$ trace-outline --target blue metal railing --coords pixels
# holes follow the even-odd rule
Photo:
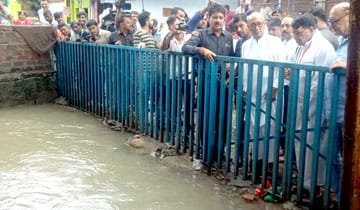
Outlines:
[[[318,202],[317,197],[317,189],[319,185],[325,189],[323,206],[328,207],[330,203],[332,148],[336,123],[337,101],[337,93],[331,100],[331,116],[327,127],[323,126],[323,106],[325,75],[329,73],[327,68],[323,67],[253,60],[218,56],[212,64],[200,57],[160,51],[117,46],[68,43],[61,42],[56,49],[59,93],[67,98],[70,104],[82,110],[119,121],[124,127],[135,130],[159,140],[176,146],[180,153],[187,153],[194,158],[202,160],[208,167],[210,173],[212,167],[232,173],[234,178],[251,179],[253,183],[261,183],[263,188],[267,188],[267,181],[271,182],[272,188],[268,191],[284,199],[290,199],[291,194],[296,194],[299,203],[304,196],[304,190],[309,192],[310,206],[314,208]],[[339,78],[345,74],[341,72],[334,74],[335,82],[332,91],[339,92]],[[325,139],[323,133],[329,131],[329,137]],[[285,73],[290,70],[290,78],[286,78]],[[285,121],[284,114],[285,106],[288,111]],[[280,153],[281,149],[285,153],[282,161]],[[288,94],[284,91],[286,86],[290,89]]]

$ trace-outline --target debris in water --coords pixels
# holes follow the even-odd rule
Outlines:
[[[195,159],[193,160],[192,169],[198,171],[202,169],[204,167],[200,159]]]
[[[167,144],[164,144],[159,147],[155,150],[155,157],[162,159],[166,157],[167,156],[176,156],[177,154],[177,153],[176,149],[174,145],[172,145],[165,143]]]
[[[68,106],[69,104],[67,100],[66,101],[65,97],[61,96],[59,98],[55,99],[54,103],[59,105]]]
[[[242,198],[247,201],[254,201],[255,199],[255,195],[254,194],[246,193],[240,196],[242,197]]]
[[[134,148],[143,148],[145,147],[144,142],[140,136],[141,135],[135,135],[134,138],[130,139],[129,140],[129,145]]]

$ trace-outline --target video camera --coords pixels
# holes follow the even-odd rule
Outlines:
[[[189,26],[188,24],[184,22],[180,22],[178,25],[178,29],[182,31],[188,31],[186,30],[190,27]]]
[[[117,0],[115,4],[116,7],[121,10],[131,10],[132,6],[130,5],[132,4],[127,2],[131,0]]]

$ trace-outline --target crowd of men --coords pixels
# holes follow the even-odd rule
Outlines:
[[[65,23],[62,12],[53,13],[48,9],[46,0],[41,0],[41,8],[38,12],[40,22],[52,25],[56,31],[57,39],[62,41],[91,42],[98,44],[107,44],[159,49],[163,51],[174,51],[194,55],[201,55],[213,62],[217,55],[272,61],[280,61],[329,67],[331,72],[339,68],[346,68],[349,28],[349,3],[344,2],[335,5],[327,16],[321,8],[315,8],[305,14],[298,15],[294,17],[286,15],[279,9],[274,10],[269,16],[248,7],[240,13],[231,12],[228,5],[224,6],[211,1],[202,9],[195,13],[193,17],[189,18],[185,10],[179,7],[174,7],[166,22],[166,26],[151,18],[151,14],[146,11],[139,13],[134,11],[129,15],[121,14],[119,8],[115,20],[115,28],[110,31],[101,28],[96,20],[88,20],[86,12],[79,12],[77,16],[78,20],[70,23],[69,25]],[[333,95],[338,94],[339,98],[337,113],[336,133],[333,147],[335,151],[332,166],[335,172],[332,178],[332,189],[338,201],[341,171],[342,133],[344,125],[344,112],[346,80],[345,76],[341,77],[339,93],[332,93],[330,88],[333,82],[334,74],[327,74],[325,79],[324,122],[328,122],[330,118],[330,106]],[[312,74],[309,104],[308,127],[314,127],[317,94],[318,74]],[[311,150],[306,148],[304,187],[309,189],[311,178],[311,163],[313,159]],[[244,92],[251,91],[256,92],[257,84],[257,79],[253,79],[251,90],[247,90],[247,73],[248,69],[245,65],[244,72]],[[265,98],[268,86],[268,72],[264,70],[261,96]],[[300,91],[298,113],[302,113],[305,93]],[[300,147],[300,142],[296,141],[295,146],[297,165],[299,165]],[[260,137],[264,135],[265,121],[261,116],[260,125]],[[288,97],[288,80],[289,72],[286,72],[287,78],[285,82],[285,97]],[[302,119],[298,116],[295,127],[300,130],[302,123]],[[310,131],[307,137],[308,144],[312,144],[314,136]],[[0,10],[4,15],[9,13],[0,1]],[[300,74],[300,86],[305,84],[305,74]],[[275,158],[271,148],[269,156],[269,163]],[[262,101],[261,107],[265,110],[266,100]],[[263,159],[263,153],[260,149],[258,158]],[[256,94],[253,94],[252,103],[256,103]],[[254,120],[252,116],[250,124],[254,126]],[[272,91],[276,92],[277,88],[275,84]],[[258,71],[256,66],[253,71]]]

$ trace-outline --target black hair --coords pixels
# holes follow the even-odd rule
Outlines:
[[[62,24],[58,24],[57,28],[58,26],[58,29],[61,29],[62,27],[66,27],[68,26],[64,23],[60,23]]]
[[[177,18],[175,15],[172,15],[168,17],[167,20],[167,24],[170,29],[170,27],[173,23],[174,24]]]
[[[142,12],[142,13],[138,15],[138,20],[141,27],[144,27],[146,25],[146,21],[149,20],[150,14],[149,12],[145,11]]]
[[[268,28],[275,27],[281,27],[281,20],[278,18],[271,18],[268,22],[267,24]]]
[[[24,10],[22,10],[18,12],[18,15],[23,14],[27,17],[27,12]]]
[[[77,15],[78,19],[81,15],[82,16],[88,17],[87,13],[83,11],[80,11]]]
[[[228,10],[230,10],[230,6],[227,4],[223,6]]]
[[[229,25],[227,29],[227,31],[231,32],[234,31],[235,31],[235,23],[233,18],[229,23]]]
[[[316,21],[314,16],[310,14],[306,14],[299,16],[293,20],[292,27],[294,29],[298,29],[299,27],[308,28],[316,28]]]
[[[92,19],[88,21],[86,25],[88,28],[94,25],[97,26],[98,26],[98,24],[96,20]]]
[[[209,17],[213,16],[211,15],[217,13],[222,13],[224,16],[226,12],[225,7],[219,4],[215,4],[211,6],[208,11],[209,15]]]
[[[61,12],[55,12],[54,14],[54,18],[57,19],[63,16],[63,13]]]
[[[156,19],[152,19],[153,26],[154,25],[158,25],[158,21]]]
[[[80,23],[78,21],[74,21],[70,23],[70,27],[73,28],[74,25],[76,25],[80,26]]]
[[[175,15],[176,16],[179,10],[180,11],[181,11],[185,13],[186,14],[185,10],[183,8],[179,7],[173,7],[171,11],[171,15]]]
[[[313,16],[317,17],[321,20],[325,22],[327,21],[327,16],[326,18],[325,11],[323,9],[319,8],[313,8],[310,12]]]
[[[275,9],[271,14],[271,16],[276,15],[274,14],[278,13],[282,14],[284,12],[279,8],[277,9]]]
[[[241,13],[242,14],[236,14],[233,19],[233,22],[234,24],[239,22],[242,21],[246,23],[247,23],[247,16],[245,14]]]
[[[125,22],[125,18],[132,18],[130,16],[126,15],[120,15],[122,16],[117,16],[115,19],[115,24],[117,28],[120,28],[120,24],[124,22]]]
[[[43,11],[43,15],[46,16],[47,15],[52,16],[52,12],[48,9],[46,9]]]

